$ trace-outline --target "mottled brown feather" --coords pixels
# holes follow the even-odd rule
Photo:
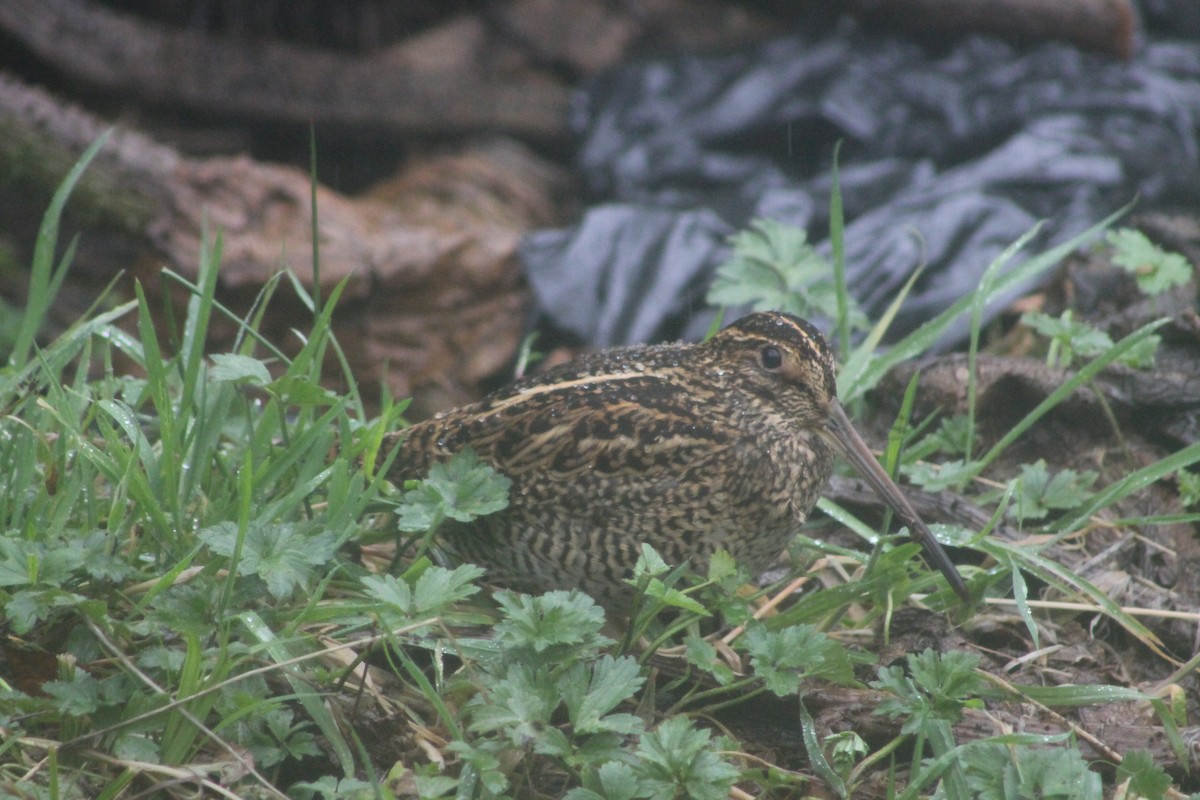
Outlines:
[[[468,446],[512,481],[509,508],[469,524],[447,523],[439,533],[442,545],[456,557],[486,567],[491,581],[531,592],[580,587],[609,608],[626,608],[631,589],[624,583],[646,541],[673,565],[688,560],[701,571],[714,551],[724,549],[756,571],[773,561],[797,532],[832,473],[834,454],[826,428],[836,393],[832,355],[822,335],[806,321],[781,313],[754,313],[734,323],[705,343],[628,347],[588,355],[517,382],[475,404],[447,412],[392,435],[402,446],[389,476],[396,481],[424,477],[430,465]]]

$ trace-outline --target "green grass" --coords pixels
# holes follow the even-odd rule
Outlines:
[[[27,305],[0,376],[0,581],[7,670],[0,675],[0,794],[49,799],[173,796],[360,798],[421,797],[724,798],[737,791],[765,797],[872,796],[881,778],[896,797],[1096,797],[1101,785],[1075,745],[1046,749],[1047,737],[1016,733],[957,742],[953,725],[969,710],[1002,700],[1059,707],[1127,701],[1149,710],[1179,745],[1180,710],[1165,697],[1120,686],[1022,687],[996,681],[966,653],[911,653],[902,665],[876,665],[871,649],[851,644],[920,594],[928,606],[961,615],[949,590],[901,545],[827,500],[821,510],[860,536],[860,548],[801,541],[793,575],[751,597],[737,591],[747,577],[722,556],[699,579],[645,551],[630,589],[638,595],[628,627],[613,632],[592,600],[576,593],[484,595],[475,566],[441,567],[426,555],[439,521],[491,513],[505,503],[505,481],[466,454],[413,486],[390,487],[382,434],[401,426],[404,405],[382,397],[379,415],[368,419],[358,394],[333,395],[319,381],[326,361],[339,363],[354,386],[329,325],[342,288],[308,302],[312,314],[299,352],[289,358],[257,332],[263,311],[281,285],[305,293],[287,274],[270,281],[250,313],[239,319],[215,300],[220,234],[207,234],[195,283],[166,274],[191,294],[184,320],[158,327],[145,293],[87,317],[39,348],[38,335],[76,244],[56,258],[59,216],[94,147],[65,181],[42,223]],[[942,529],[946,539],[988,560],[966,572],[974,597],[1011,594],[1034,642],[1046,618],[1028,587],[1031,578],[1087,606],[1160,654],[1155,634],[1090,583],[1042,554],[1049,543],[1074,534],[1117,500],[1200,461],[1200,447],[1187,448],[1108,486],[1034,466],[990,494],[976,488],[1005,446],[1102,367],[1154,335],[1150,325],[1093,358],[994,448],[978,454],[970,424],[910,429],[905,411],[895,425],[884,460],[929,485],[957,486],[994,511],[993,525],[1015,508],[1040,543],[1018,545],[975,531]],[[990,267],[980,289],[881,354],[876,349],[901,300],[871,329],[846,297],[842,269],[820,264],[797,232],[769,223],[741,235],[716,298],[819,311],[839,320],[843,400],[858,405],[891,365],[924,352],[959,315],[972,320],[971,353],[979,349],[981,312],[1004,288],[1048,269],[1113,221],[1021,262],[1019,241]],[[884,693],[878,714],[897,720],[891,740],[869,744],[852,733],[825,736],[797,692],[808,685],[867,686]],[[726,709],[768,699],[790,710],[805,758],[772,762],[720,721]],[[859,579],[798,595],[780,590],[817,558],[843,565],[868,565]],[[1134,754],[1120,774],[1147,797],[1162,797],[1170,783],[1160,766]],[[206,332],[214,316],[232,319],[242,332],[229,353],[205,355]],[[793,270],[805,271],[836,277],[815,290]],[[757,602],[778,602],[777,614],[762,615]],[[748,273],[763,296],[746,296]]]

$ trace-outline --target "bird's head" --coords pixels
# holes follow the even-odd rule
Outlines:
[[[833,354],[824,336],[810,323],[798,317],[780,312],[759,312],[745,316],[718,332],[705,346],[711,354],[714,371],[733,380],[718,381],[749,395],[770,413],[777,413],[792,424],[805,428],[822,426],[829,415],[830,403],[836,403],[836,386]]]
[[[730,369],[737,379],[727,384],[750,394],[758,407],[750,410],[766,417],[776,417],[818,437],[846,459],[909,528],[911,536],[923,546],[928,560],[944,574],[954,591],[965,599],[969,597],[965,584],[950,559],[898,487],[886,473],[850,421],[837,396],[833,353],[825,338],[810,322],[782,312],[759,312],[745,316],[718,332],[709,342],[716,370]]]

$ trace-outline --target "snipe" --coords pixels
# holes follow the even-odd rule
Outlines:
[[[704,343],[627,347],[587,355],[517,382],[478,403],[444,413],[391,436],[402,445],[389,477],[396,480],[424,477],[430,465],[468,446],[512,481],[508,509],[470,524],[447,522],[439,532],[441,544],[458,558],[484,566],[491,581],[530,592],[579,587],[610,608],[627,608],[632,589],[625,583],[646,541],[670,564],[688,560],[702,571],[713,552],[722,548],[755,571],[767,567],[798,531],[832,474],[835,452],[846,458],[888,503],[960,597],[969,595],[954,565],[852,426],[836,395],[833,355],[823,336],[808,322],[784,313],[755,313],[736,321]]]

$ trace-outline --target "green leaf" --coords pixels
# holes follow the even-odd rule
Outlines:
[[[436,527],[446,517],[465,523],[507,507],[511,480],[498,473],[489,465],[481,463],[472,448],[465,448],[451,458],[449,462],[434,464],[431,468],[428,477],[418,483],[417,487],[406,492],[398,512],[400,529],[409,532],[424,532]]]
[[[652,546],[643,542],[640,547],[640,555],[635,564],[632,583],[637,584],[639,578],[645,576],[656,577],[668,572],[671,568]]]
[[[556,686],[542,675],[537,674],[527,664],[515,664],[510,667],[504,677],[492,684],[487,694],[478,694],[470,707],[471,720],[470,729],[478,733],[499,731],[517,748],[527,748],[538,739],[542,729],[549,725],[551,713],[560,705]]]
[[[71,681],[56,680],[44,682],[40,688],[55,699],[60,712],[69,716],[80,717],[92,714],[102,706],[100,682],[88,673],[81,670],[76,672]]]
[[[612,642],[598,634],[604,623],[604,611],[588,596],[577,592],[553,591],[536,597],[507,591],[496,592],[495,598],[504,613],[504,618],[495,625],[494,632],[497,642],[503,646],[515,648],[528,647],[539,654],[557,646],[576,646],[599,647]]]
[[[294,711],[283,708],[272,708],[264,714],[259,710],[259,714],[248,725],[246,743],[257,764],[266,767],[276,765],[289,758],[299,759],[320,754],[312,734],[304,729],[308,723],[294,724]]]
[[[929,649],[921,653],[907,655],[907,671],[899,666],[879,668],[878,680],[869,685],[893,695],[879,703],[876,712],[893,718],[908,717],[901,730],[906,733],[922,732],[929,737],[936,723],[955,723],[960,719],[965,702],[979,691],[980,679],[975,671],[980,659],[976,654],[952,651],[943,655]]]
[[[430,567],[421,574],[414,585],[413,600],[417,612],[424,613],[439,609],[477,593],[480,589],[472,583],[483,576],[485,571],[476,565],[465,564],[450,570],[435,566]]]
[[[645,587],[644,594],[649,597],[655,598],[665,605],[684,610],[703,616],[709,616],[709,612],[703,605],[680,590],[669,586],[658,578],[651,578]]]
[[[475,789],[476,785],[480,785],[493,795],[500,795],[508,786],[508,778],[502,770],[500,761],[497,755],[500,750],[500,742],[486,741],[476,744],[455,739],[446,748],[458,754],[463,764],[471,768],[462,771],[458,796],[465,798],[476,796]],[[479,796],[488,797],[487,793],[479,792]]]
[[[1139,231],[1127,228],[1122,228],[1108,233],[1106,239],[1114,249],[1112,262],[1134,275],[1140,291],[1149,295],[1157,295],[1175,286],[1183,285],[1192,278],[1193,267],[1181,254],[1165,252]]]
[[[374,782],[361,780],[354,778],[337,778],[326,774],[315,781],[299,782],[291,785],[290,791],[295,791],[298,797],[308,800],[319,797],[323,800],[379,800],[379,786]]]
[[[250,523],[238,563],[238,575],[257,575],[265,582],[269,593],[276,599],[285,598],[312,579],[314,568],[328,562],[337,548],[336,537],[330,532],[321,530],[308,523]],[[235,553],[238,534],[238,524],[226,521],[201,530],[198,535],[214,553],[229,558]]]
[[[0,586],[25,586],[39,581],[39,571],[37,567],[37,561],[42,554],[42,549],[35,544],[21,539],[11,538],[0,538]]]
[[[1057,319],[1041,312],[1028,312],[1022,316],[1021,322],[1047,338],[1059,340],[1070,345],[1071,349],[1080,355],[1090,357],[1098,355],[1113,345],[1111,338],[1105,333],[1084,322],[1074,320],[1072,310],[1067,308]]]
[[[1162,340],[1161,336],[1154,334],[1136,343],[1118,358],[1116,362],[1134,369],[1151,369],[1155,366],[1157,352]]]
[[[303,375],[288,374],[268,384],[267,389],[284,403],[302,407],[331,406],[340,402],[338,397],[315,380]]]
[[[1108,334],[1085,322],[1074,321],[1072,309],[1066,309],[1058,318],[1039,312],[1030,312],[1022,315],[1021,322],[1051,341],[1046,363],[1057,368],[1068,368],[1076,357],[1093,358],[1101,355],[1113,347],[1113,342]],[[1145,369],[1154,367],[1156,353],[1162,338],[1154,334],[1138,342],[1115,361],[1135,369]]]
[[[914,449],[918,449],[924,452],[938,452],[948,455],[965,455],[969,438],[968,427],[969,421],[967,415],[955,415],[940,419],[938,428],[923,439]]]
[[[1091,771],[1076,748],[1033,748],[1026,745],[1005,745],[992,742],[978,742],[962,749],[960,759],[965,782],[972,796],[981,800],[1099,800],[1103,796],[1100,774]]]
[[[0,586],[15,586],[35,584],[61,586],[69,580],[74,572],[83,566],[89,554],[88,549],[79,542],[67,542],[58,536],[44,541],[29,541],[22,539],[0,538]]]
[[[142,668],[151,671],[158,671],[166,673],[176,672],[182,668],[186,654],[181,649],[158,645],[153,645],[142,650],[138,655],[136,662]]]
[[[814,627],[806,624],[792,626],[776,631],[770,630],[760,622],[748,626],[740,641],[750,655],[750,663],[756,675],[762,678],[768,689],[781,697],[795,694],[803,677],[820,676],[835,680],[847,680],[853,674],[842,647]]]
[[[639,791],[637,778],[633,770],[628,764],[618,761],[609,761],[598,768],[585,773],[583,780],[583,787],[572,789],[564,795],[564,800],[630,800],[636,797],[645,797]]]
[[[1186,509],[1200,505],[1200,474],[1181,469],[1175,472],[1175,479],[1179,490],[1180,502]]]
[[[700,636],[689,633],[685,640],[687,662],[712,675],[720,685],[727,685],[734,679],[735,675],[731,667],[720,658],[715,646]]]
[[[739,775],[738,770],[723,760],[714,752],[709,743],[710,735],[707,730],[695,728],[686,717],[677,716],[666,720],[656,729],[643,735],[636,751],[641,760],[631,766],[639,780],[644,796],[656,800],[686,797],[695,800],[724,800]]]
[[[115,535],[103,530],[96,530],[86,536],[76,540],[73,548],[82,558],[82,562],[76,569],[93,579],[113,583],[125,580],[137,572],[121,551],[117,544]]]
[[[264,362],[258,359],[238,354],[212,354],[213,367],[208,372],[210,379],[217,382],[245,382],[255,386],[267,386],[271,381],[271,376]]]
[[[717,550],[709,559],[707,574],[707,581],[717,582],[729,577],[737,574],[737,565],[735,560],[726,550]]]
[[[907,660],[914,684],[929,696],[939,701],[943,699],[958,703],[972,696],[978,691],[981,680],[975,671],[981,658],[976,654],[959,651],[951,651],[943,654],[927,649],[919,654],[909,654]]]
[[[1010,517],[1030,520],[1043,518],[1052,510],[1072,509],[1081,506],[1091,498],[1090,488],[1099,476],[1095,471],[1078,472],[1068,469],[1060,471],[1051,476],[1044,458],[1034,463],[1022,465],[1020,476],[1016,479],[1015,503],[1006,511]]]
[[[1126,754],[1122,762],[1117,768],[1117,782],[1129,781],[1128,796],[1145,798],[1145,800],[1162,800],[1172,783],[1171,778],[1162,767],[1155,764],[1148,751],[1138,750]]]
[[[89,602],[83,596],[52,587],[47,588],[25,589],[13,593],[4,607],[5,614],[15,633],[23,635],[33,630],[37,623],[50,617],[55,608],[74,608],[81,609]]]
[[[450,776],[437,774],[426,774],[418,772],[412,776],[418,791],[418,796],[423,799],[448,796],[459,784],[459,779]]]
[[[367,594],[379,602],[392,607],[404,615],[410,615],[414,613],[414,607],[411,587],[404,580],[392,575],[372,575],[363,577],[361,581]]]
[[[638,732],[641,727],[640,719],[630,714],[605,715],[623,701],[633,696],[643,683],[636,660],[629,657],[614,658],[605,654],[591,667],[591,678],[583,695],[572,700],[563,694],[571,721],[577,734],[604,732],[627,734]]]
[[[584,702],[588,692],[591,674],[588,666],[579,660],[571,663],[564,669],[558,671],[555,683],[558,694],[567,709],[569,719],[573,721],[577,718],[581,706]],[[553,665],[547,665],[547,674],[553,674],[554,669]],[[563,750],[563,752],[569,751],[569,742]]]
[[[161,759],[161,750],[157,743],[143,734],[118,735],[113,744],[113,754],[117,758],[148,763],[159,763]]]
[[[750,228],[733,235],[729,241],[733,251],[730,260],[718,267],[706,299],[710,305],[750,306],[755,310],[779,310],[805,317],[820,316],[832,319],[839,319],[839,297],[833,266],[809,244],[805,229],[768,219],[759,219],[752,222]],[[866,315],[844,294],[841,299],[851,326],[862,329],[866,327]]]
[[[390,575],[372,575],[361,578],[366,594],[407,617],[423,616],[440,612],[444,607],[475,594],[479,588],[472,583],[484,574],[484,570],[474,565],[466,564],[451,570],[436,566],[428,566],[411,586],[406,579]]]
[[[824,747],[829,753],[829,760],[832,766],[843,779],[848,778],[853,767],[857,764],[871,752],[869,745],[854,731],[842,731],[828,735],[823,742]]]
[[[979,463],[974,461],[966,462],[960,458],[941,463],[923,462],[901,465],[901,470],[911,482],[929,492],[936,492],[951,488],[961,488],[979,472]]]

